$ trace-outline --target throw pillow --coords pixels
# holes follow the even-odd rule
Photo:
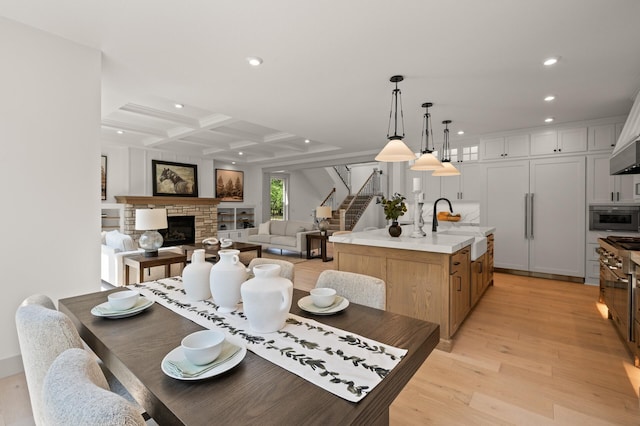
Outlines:
[[[116,230],[114,230],[107,233],[105,237],[106,245],[115,249],[119,251],[129,251],[134,250],[134,246],[132,238],[129,235],[123,234]]]
[[[260,226],[259,227],[258,230],[258,235],[269,235],[270,233],[270,223],[269,221],[258,225]]]

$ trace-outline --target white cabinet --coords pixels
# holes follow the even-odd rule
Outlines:
[[[587,156],[587,203],[630,203],[634,202],[634,175],[622,175],[610,176],[609,160],[610,154]]]
[[[560,153],[573,153],[587,151],[587,127],[576,128],[545,131],[531,134],[531,155],[548,155]]]
[[[496,227],[494,254],[495,267],[501,268],[579,277],[583,277],[585,268],[585,197],[584,193],[585,157],[566,157],[516,162],[488,164],[485,175],[487,222]]]
[[[529,155],[529,149],[530,139],[528,134],[523,134],[521,135],[517,135],[487,139],[482,139],[481,142],[482,157],[484,160],[497,159],[509,159],[525,157]]]
[[[476,163],[456,163],[455,166],[460,170],[461,174],[457,176],[450,176],[440,177],[440,196],[453,200],[481,201],[483,193],[482,178],[482,173],[484,169],[483,165]]]
[[[625,123],[612,123],[610,124],[606,124],[594,126],[590,126],[588,130],[588,147],[589,151],[606,151],[611,152],[615,145]]]
[[[217,232],[217,238],[221,239],[224,238],[231,239],[235,241],[246,241],[248,234],[248,229],[238,229],[236,230],[220,231],[219,229]]]
[[[248,234],[247,229],[255,227],[254,207],[241,206],[243,207],[218,207],[217,212],[217,238],[229,238],[235,240],[245,240]]]
[[[113,204],[103,203],[101,206],[101,227],[102,231],[106,231],[117,230],[122,231],[124,227],[124,204]]]

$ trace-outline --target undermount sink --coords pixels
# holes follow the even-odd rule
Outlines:
[[[487,250],[487,237],[478,235],[478,231],[471,229],[462,229],[458,228],[456,229],[449,229],[441,231],[438,231],[438,234],[458,235],[469,236],[473,236],[474,240],[471,244],[471,261],[473,261],[484,254]],[[473,228],[472,226],[467,228]]]

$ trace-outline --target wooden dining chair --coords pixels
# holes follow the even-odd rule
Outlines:
[[[281,276],[290,280],[293,282],[295,274],[295,268],[294,264],[288,261],[276,259],[262,258],[255,258],[250,261],[248,268],[252,271],[254,266],[262,264],[276,264],[281,266],[280,275]]]
[[[315,288],[326,287],[335,289],[338,295],[343,296],[351,302],[379,309],[385,310],[386,304],[386,292],[385,283],[382,279],[362,274],[333,270],[324,270],[318,277]]]
[[[53,302],[50,298],[44,295],[36,294],[25,299],[16,311],[15,320],[26,380],[35,422],[39,425],[46,424],[42,415],[42,400],[41,396],[43,380],[50,366],[57,357],[67,349],[74,348],[87,350],[73,323],[64,313],[57,311]],[[119,381],[105,368],[104,373],[112,390],[130,401],[135,402],[133,398]],[[138,405],[139,412],[144,413],[144,409]],[[96,355],[90,354],[96,359]]]
[[[52,363],[43,380],[42,391],[42,415],[47,425],[55,426],[78,425],[113,426],[117,425],[128,426],[142,426],[147,424],[135,405],[110,390],[106,379],[95,358],[85,350],[77,348],[71,348],[60,354]]]

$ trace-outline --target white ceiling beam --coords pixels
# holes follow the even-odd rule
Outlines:
[[[126,123],[118,120],[108,119],[103,119],[101,123],[102,127],[109,128],[116,130],[122,130],[127,132],[131,132],[148,135],[151,135],[159,137],[163,137],[167,136],[166,132],[159,129],[155,129],[150,127],[142,126],[131,123]]]
[[[169,112],[155,108],[133,103],[128,103],[119,109],[129,112],[146,116],[149,116],[168,121],[188,126],[194,128],[200,128],[200,120],[190,117],[172,112]]]

